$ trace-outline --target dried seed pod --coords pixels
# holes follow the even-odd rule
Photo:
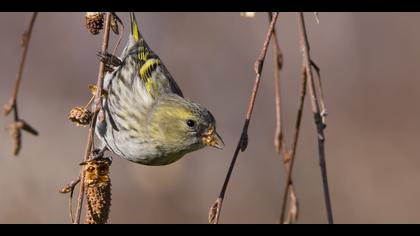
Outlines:
[[[122,23],[121,19],[114,13],[112,13],[111,16],[111,25],[110,25],[113,32],[117,35],[119,35],[119,26],[117,25],[122,24]]]
[[[102,12],[87,12],[85,16],[85,26],[89,31],[91,33],[94,35],[97,35],[103,28],[104,17],[104,13]]]
[[[117,35],[119,35],[119,31],[118,24],[114,19],[114,16],[111,21],[111,28],[113,32]]]
[[[85,223],[90,224],[105,224],[108,220],[111,202],[111,182],[107,185],[95,186],[91,186],[87,187],[86,191],[87,197],[87,209],[88,209],[86,214]]]
[[[103,224],[107,222],[109,214],[111,202],[111,182],[109,176],[109,167],[111,163],[110,159],[103,158],[95,159],[85,162],[85,179],[84,183],[86,188],[87,202],[87,212],[86,216],[85,223],[90,224]]]
[[[18,155],[21,148],[21,127],[19,127],[19,122],[14,122],[8,126],[9,133],[13,141],[12,152],[13,155],[16,156]]]
[[[86,170],[85,179],[85,184],[89,185],[92,184],[100,184],[109,182],[109,167],[112,161],[108,158],[94,158],[96,159],[89,160],[81,164],[85,165],[85,172]]]
[[[92,119],[92,115],[93,116],[92,112],[84,108],[80,107],[74,107],[70,112],[68,117],[70,120],[71,121],[77,124],[77,126],[83,126],[85,127],[89,125]]]

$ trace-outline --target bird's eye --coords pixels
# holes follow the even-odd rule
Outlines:
[[[195,122],[192,120],[190,119],[186,121],[186,123],[190,128],[191,126],[191,128],[195,126]]]

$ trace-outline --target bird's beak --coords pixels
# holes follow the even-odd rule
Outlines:
[[[208,146],[214,147],[219,149],[223,149],[225,145],[222,139],[219,135],[215,130],[214,128],[209,128],[208,132],[204,135],[203,136],[203,143]]]

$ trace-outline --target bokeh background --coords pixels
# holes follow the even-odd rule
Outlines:
[[[418,13],[320,13],[320,24],[316,23],[312,13],[306,13],[306,20],[313,57],[321,68],[328,112],[326,135],[326,153],[333,207],[336,223],[420,223],[420,176],[419,139],[420,63],[420,34]],[[178,162],[165,167],[149,167],[131,163],[115,156],[111,169],[112,193],[111,223],[206,223],[208,209],[218,195],[239,136],[254,79],[253,64],[261,49],[268,26],[267,13],[257,13],[255,18],[242,18],[239,13],[136,13],[140,26],[149,44],[162,58],[186,96],[208,107],[217,119],[219,133],[223,136],[226,146],[222,151],[208,148],[190,154]],[[39,130],[40,137],[23,134],[23,149],[18,157],[10,156],[11,141],[3,127],[11,121],[12,117],[0,117],[0,223],[69,223],[67,196],[57,191],[77,176],[85,147],[87,129],[76,127],[66,118],[72,106],[84,104],[90,97],[87,85],[95,83],[98,70],[96,52],[100,50],[101,36],[91,36],[84,27],[84,13],[40,13],[34,29],[19,97],[20,115]],[[249,132],[250,138],[248,150],[240,155],[227,192],[221,217],[221,223],[277,223],[285,177],[285,172],[280,157],[274,152],[273,141],[275,123],[274,102],[273,57],[270,47]],[[294,178],[300,203],[300,223],[325,223],[326,219],[317,154],[316,135],[309,103],[307,99],[294,172]],[[282,77],[282,99],[285,136],[290,147],[298,101],[301,76],[301,57],[295,13],[281,13],[277,25],[278,34],[285,61]],[[5,103],[11,94],[21,53],[20,38],[29,21],[31,13],[0,13],[0,72],[0,103]],[[120,13],[121,17],[128,26],[127,13]]]

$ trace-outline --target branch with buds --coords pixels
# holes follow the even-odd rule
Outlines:
[[[218,224],[220,216],[222,205],[229,181],[239,153],[239,151],[245,151],[247,147],[248,141],[248,129],[253,111],[258,90],[260,84],[262,71],[271,36],[272,36],[276,22],[278,17],[278,13],[275,13],[271,21],[262,49],[258,58],[255,63],[254,68],[256,75],[254,86],[252,90],[248,108],[245,120],[238,144],[235,151],[229,168],[221,191],[219,196],[210,208],[208,217],[209,223]]]
[[[80,224],[84,196],[86,193],[87,199],[85,223],[92,224],[103,224],[107,222],[109,214],[111,202],[111,181],[109,177],[109,168],[111,164],[111,160],[103,157],[103,151],[93,150],[94,144],[94,132],[98,116],[102,114],[102,98],[107,95],[106,91],[102,89],[103,85],[104,75],[110,68],[107,67],[107,62],[101,56],[97,81],[96,85],[90,85],[89,89],[92,94],[91,98],[85,106],[78,106],[73,108],[70,112],[68,118],[78,126],[89,127],[88,136],[85,152],[79,177],[61,190],[60,193],[70,193],[69,202],[69,209],[72,222],[76,224]],[[106,13],[102,12],[88,12],[85,16],[86,23],[85,26],[91,34],[96,35],[100,33],[104,29],[101,51],[99,55],[113,55],[122,39],[122,35],[119,31],[119,25],[124,31],[124,27],[121,20],[115,13],[111,12]],[[115,34],[120,35],[112,54],[107,52],[109,42],[110,30],[112,30]],[[77,201],[76,215],[73,218],[72,202],[72,198],[75,187],[80,183],[80,186]],[[88,110],[92,102],[94,103],[92,110]],[[103,26],[105,16],[105,28]]]
[[[4,106],[4,115],[7,116],[13,111],[14,118],[14,122],[7,126],[9,133],[13,140],[12,153],[13,155],[17,156],[21,150],[22,142],[21,132],[22,130],[26,131],[31,134],[37,136],[38,132],[28,123],[19,117],[17,101],[18,94],[25,64],[25,62],[28,50],[32,32],[38,12],[33,12],[28,28],[23,34],[21,40],[21,47],[23,48],[21,60],[16,79],[15,85],[12,96],[9,100]]]

